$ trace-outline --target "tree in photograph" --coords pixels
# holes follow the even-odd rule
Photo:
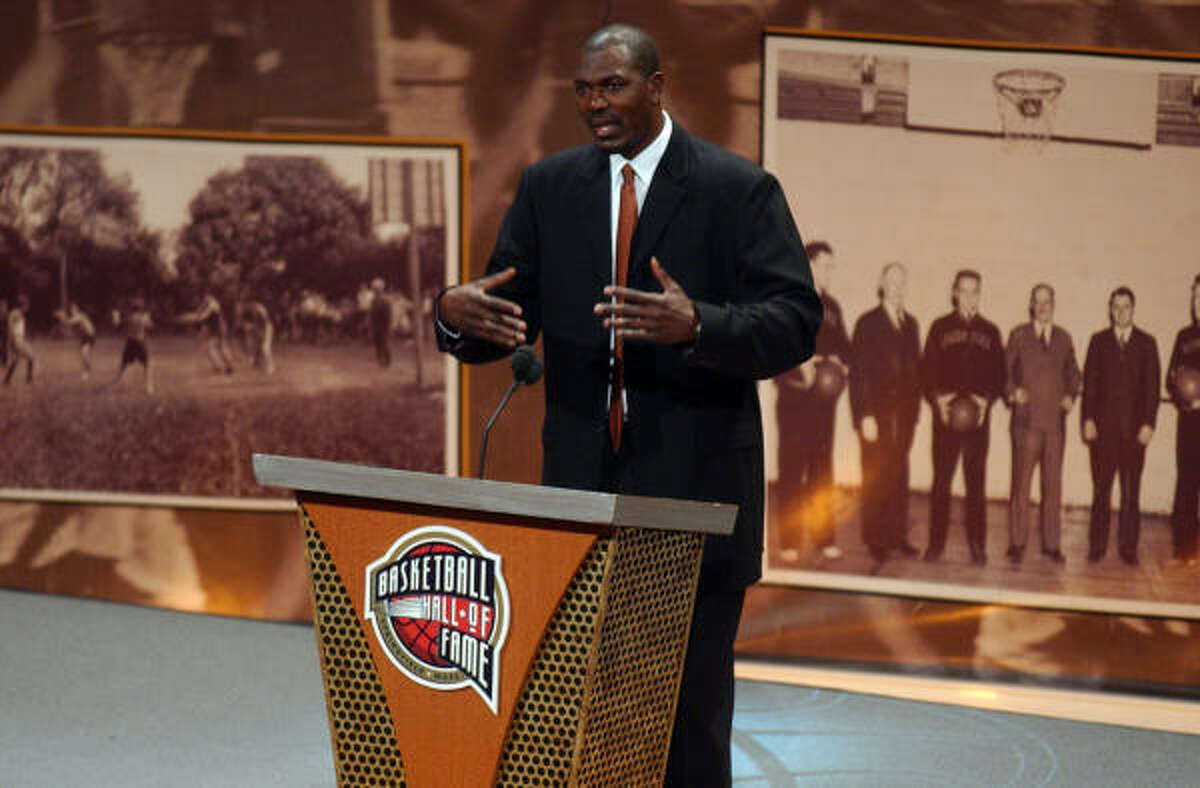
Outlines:
[[[28,254],[14,256],[18,281],[43,291],[31,294],[35,302],[50,302],[49,283],[58,282],[57,308],[65,310],[73,299],[87,310],[103,310],[111,306],[108,299],[121,294],[118,289],[144,289],[157,278],[158,238],[141,224],[138,196],[127,177],[108,174],[98,151],[82,149],[49,149],[8,147],[0,149],[0,228]]]
[[[289,291],[311,290],[330,296],[349,296],[358,276],[347,269],[365,256],[372,242],[365,203],[357,192],[340,181],[324,161],[308,156],[249,156],[239,170],[221,172],[211,177],[189,204],[189,220],[180,233],[176,265],[180,280],[192,292],[215,291],[226,304],[254,296],[275,312]]]

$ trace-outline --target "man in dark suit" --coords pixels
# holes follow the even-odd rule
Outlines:
[[[444,291],[435,311],[439,345],[467,363],[497,359],[541,334],[544,340],[546,409],[543,431],[543,483],[563,487],[738,503],[734,535],[707,541],[666,776],[670,785],[729,785],[731,778],[732,648],[745,590],[760,575],[762,543],[763,443],[755,381],[776,375],[811,356],[822,310],[801,242],[777,180],[753,165],[685,132],[661,109],[664,80],[654,43],[644,31],[620,24],[599,29],[585,42],[574,84],[578,112],[591,133],[593,144],[553,154],[525,170],[483,279]],[[636,230],[628,237],[627,213],[636,213]],[[627,285],[620,284],[627,259]]]
[[[813,546],[826,559],[837,559],[843,554],[837,543],[833,513],[834,491],[833,463],[835,414],[842,388],[828,382],[839,378],[825,378],[827,365],[844,377],[849,372],[850,342],[839,302],[829,293],[835,258],[832,247],[825,240],[807,243],[805,248],[822,301],[823,319],[817,336],[814,354],[808,361],[775,378],[778,443],[778,510],[774,516],[780,543],[780,557],[787,561],[799,559],[804,533],[808,533]]]
[[[991,404],[1003,394],[1006,375],[1004,349],[998,328],[979,314],[981,275],[970,268],[956,272],[953,287],[954,311],[934,321],[927,338],[922,362],[924,391],[933,410],[933,479],[931,487],[929,541],[924,558],[929,561],[940,559],[948,533],[951,483],[960,454],[962,459],[966,496],[965,526],[972,564],[986,564],[986,522],[985,499],[986,460],[989,445]],[[951,423],[953,401],[961,397],[971,398],[977,407],[977,416],[974,424],[956,425]]]
[[[1200,274],[1192,282],[1191,296],[1190,323],[1177,333],[1168,365],[1166,386],[1178,411],[1176,439],[1176,464],[1177,472],[1172,511],[1173,563],[1196,567],[1200,532],[1200,421],[1200,395],[1188,385],[1184,377],[1200,371]]]
[[[1043,554],[1053,562],[1061,564],[1066,560],[1061,551],[1062,466],[1065,443],[1065,420],[1080,390],[1081,378],[1071,336],[1053,322],[1055,300],[1053,287],[1041,282],[1031,290],[1029,311],[1031,320],[1016,327],[1010,333],[1006,349],[1008,378],[1006,386],[1007,400],[1012,409],[1010,428],[1013,446],[1009,525],[1010,543],[1007,556],[1012,563],[1021,563],[1029,533],[1030,513],[1029,492],[1035,467],[1040,466],[1041,503],[1040,522],[1040,543]]]
[[[919,412],[921,391],[918,321],[904,309],[907,271],[899,262],[892,262],[883,268],[878,289],[880,305],[861,316],[853,328],[850,400],[853,419],[860,438],[862,473],[861,533],[863,542],[876,560],[883,561],[892,549],[910,557],[918,554],[908,539],[909,456]]]
[[[1084,366],[1084,384],[1081,415],[1083,439],[1089,446],[1094,493],[1091,508],[1088,561],[1100,561],[1107,551],[1111,516],[1111,495],[1114,475],[1118,476],[1121,499],[1117,537],[1119,555],[1127,564],[1136,565],[1140,532],[1140,483],[1146,448],[1153,436],[1159,402],[1160,360],[1155,338],[1133,325],[1135,298],[1130,288],[1122,286],[1112,292],[1109,303],[1111,327],[1091,336]]]

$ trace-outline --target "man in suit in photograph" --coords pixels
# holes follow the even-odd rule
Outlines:
[[[908,541],[909,458],[919,412],[921,395],[919,328],[917,320],[904,309],[907,275],[903,264],[892,262],[885,266],[881,274],[878,292],[880,304],[860,317],[854,326],[849,397],[854,424],[859,435],[862,470],[861,532],[863,542],[874,559],[882,562],[893,549],[910,558],[919,552]]]
[[[813,356],[807,361],[775,379],[778,444],[778,510],[773,519],[778,525],[780,555],[786,562],[799,559],[803,536],[807,532],[811,544],[825,559],[837,559],[843,554],[836,542],[833,463],[835,414],[843,386],[839,383],[849,371],[850,343],[840,305],[829,291],[836,258],[832,248],[825,240],[807,243],[805,248],[822,301],[823,317]]]
[[[760,577],[764,476],[761,418],[755,382],[794,367],[812,354],[822,309],[801,241],[777,179],[753,165],[685,132],[662,108],[665,79],[654,43],[642,29],[610,24],[588,37],[573,81],[577,108],[593,143],[553,154],[524,171],[483,278],[442,292],[436,303],[435,323],[440,347],[468,363],[499,359],[540,334],[544,341],[546,410],[543,431],[543,483],[562,487],[737,503],[739,510],[733,535],[706,542],[666,777],[667,785],[729,785],[731,781],[732,648],[746,588]]]
[[[940,559],[948,535],[951,482],[960,454],[962,459],[966,496],[965,526],[971,561],[977,565],[986,564],[986,522],[985,499],[986,459],[989,446],[991,404],[1004,392],[1005,374],[1004,349],[998,328],[979,314],[982,275],[969,268],[956,272],[952,292],[954,310],[932,323],[922,359],[924,392],[933,410],[933,472],[929,540],[924,559],[930,562]],[[971,422],[955,421],[955,410],[960,399],[975,404]]]
[[[1140,484],[1146,449],[1153,436],[1159,402],[1160,360],[1155,339],[1133,324],[1135,297],[1129,287],[1121,286],[1112,292],[1109,302],[1111,327],[1094,334],[1090,340],[1084,366],[1084,382],[1081,414],[1083,439],[1088,444],[1094,491],[1091,508],[1088,561],[1097,563],[1105,556],[1109,540],[1112,486],[1115,474],[1119,480],[1121,498],[1117,536],[1118,552],[1124,563],[1137,565],[1140,530]]]
[[[1172,510],[1173,564],[1196,565],[1200,532],[1200,428],[1200,393],[1196,385],[1200,372],[1200,274],[1192,282],[1190,302],[1190,322],[1178,332],[1170,356],[1166,378],[1166,387],[1178,411],[1176,439],[1176,482]]]
[[[1029,533],[1030,511],[1029,492],[1035,467],[1040,467],[1041,506],[1040,517],[1040,542],[1043,555],[1059,565],[1065,562],[1061,547],[1062,475],[1066,417],[1080,391],[1081,376],[1070,335],[1054,323],[1055,292],[1049,284],[1041,283],[1034,286],[1030,296],[1030,321],[1013,328],[1006,347],[1007,376],[1006,397],[1012,411],[1010,429],[1012,440],[1012,479],[1010,493],[1009,531],[1010,541],[1007,556],[1012,563],[1021,563]]]

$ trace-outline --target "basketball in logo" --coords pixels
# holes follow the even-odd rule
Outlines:
[[[439,656],[437,646],[442,622],[422,616],[419,604],[414,617],[398,616],[392,617],[392,625],[400,641],[414,656],[432,666],[449,668],[450,664]],[[461,552],[448,544],[430,543],[411,550],[410,555],[417,556],[436,553],[449,557]],[[388,607],[395,607],[398,613],[404,609],[404,597],[399,597]]]
[[[376,636],[394,664],[411,679],[434,690],[452,690],[471,686],[495,713],[500,659],[509,617],[507,588],[501,572],[500,556],[488,551],[469,534],[444,526],[429,526],[416,530],[397,541],[387,553],[368,567],[365,616],[373,623]]]

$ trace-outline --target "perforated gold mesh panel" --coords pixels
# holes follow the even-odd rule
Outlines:
[[[606,592],[607,605],[601,622],[597,654],[581,722],[580,755],[575,781],[579,786],[656,785],[661,783],[689,630],[699,559],[704,539],[699,535],[623,528],[615,536]]]
[[[383,688],[378,679],[365,637],[357,619],[356,612],[325,545],[305,513],[301,510],[301,522],[306,532],[306,548],[313,580],[313,599],[318,646],[324,677],[338,785],[405,786],[404,768]]]
[[[585,687],[596,618],[600,606],[604,571],[611,544],[609,539],[599,538],[592,548],[569,585],[548,626],[517,703],[510,732],[501,758],[497,784],[504,786],[563,786],[568,781]]]

